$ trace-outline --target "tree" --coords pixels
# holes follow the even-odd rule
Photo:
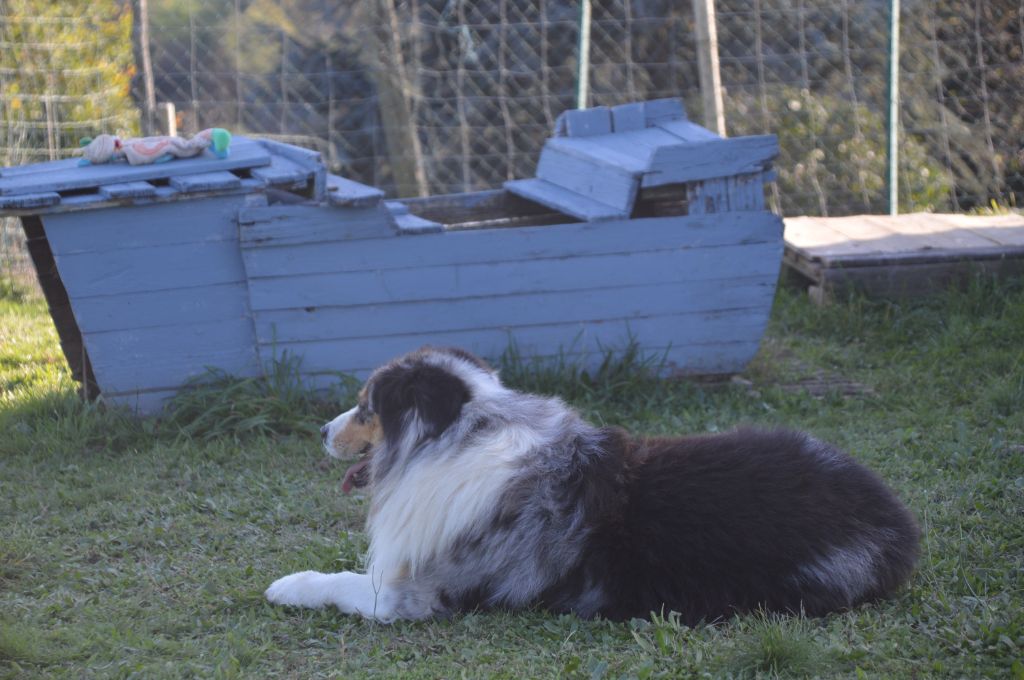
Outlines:
[[[100,133],[137,134],[138,113],[129,96],[129,83],[134,70],[131,41],[131,12],[128,6],[116,0],[97,0],[87,3],[59,3],[48,0],[0,0],[0,38],[6,45],[0,52],[0,164],[11,165],[72,155],[78,147],[80,137]]]

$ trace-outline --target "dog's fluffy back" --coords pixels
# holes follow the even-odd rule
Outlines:
[[[917,557],[918,531],[914,518],[876,475],[834,448],[803,434],[778,430],[743,429],[726,434],[674,439],[635,439],[621,430],[592,427],[559,400],[506,390],[486,364],[447,350],[424,350],[385,367],[367,384],[384,429],[384,442],[372,461],[374,493],[370,512],[371,576],[377,573],[398,591],[397,614],[410,619],[472,608],[542,606],[558,611],[618,619],[647,616],[653,611],[678,611],[687,624],[756,609],[818,615],[891,594],[910,574]]]

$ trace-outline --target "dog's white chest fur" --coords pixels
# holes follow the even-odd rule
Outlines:
[[[538,434],[530,428],[521,426],[500,430],[467,450],[453,452],[441,460],[427,455],[423,464],[414,463],[399,476],[375,489],[368,527],[371,539],[369,567],[375,578],[388,580],[414,574],[430,558],[449,547],[458,536],[490,518],[501,494],[517,471],[524,456],[540,443]]]

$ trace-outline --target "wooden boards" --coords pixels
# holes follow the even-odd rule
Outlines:
[[[752,357],[767,320],[781,256],[781,221],[764,211],[698,217],[668,217],[534,227],[441,232],[397,239],[365,232],[359,240],[317,231],[316,241],[296,242],[286,232],[288,224],[269,221],[261,226],[261,240],[243,239],[243,252],[258,343],[264,361],[284,351],[302,358],[303,371],[312,375],[341,371],[359,374],[396,355],[427,343],[453,343],[494,358],[514,343],[528,356],[553,356],[567,351],[590,363],[600,358],[603,348],[622,348],[634,338],[645,352],[663,353],[672,370],[706,373],[736,371]]]
[[[106,400],[151,408],[160,402],[140,395],[170,390],[214,367],[239,375],[255,375],[261,370],[256,357],[254,330],[248,308],[248,293],[238,245],[237,215],[245,200],[244,196],[198,199],[193,202],[119,208],[91,212],[86,222],[79,213],[52,214],[44,219],[44,228],[100,388]]]
[[[679,184],[731,181],[740,175],[762,178],[779,152],[777,138],[773,135],[724,138],[687,120],[680,101],[668,99],[611,108],[599,107],[564,112],[558,119],[554,136],[546,142],[538,164],[535,178],[505,182],[505,188],[510,192],[582,220],[595,221],[625,218],[634,214],[639,189]],[[722,206],[699,206],[697,212],[722,212]],[[731,209],[754,210],[764,206],[746,205]]]
[[[198,157],[142,166],[131,166],[125,163],[114,163],[80,167],[76,158],[46,164],[45,171],[29,172],[16,172],[12,169],[5,169],[0,177],[0,195],[15,195],[23,193],[53,192],[69,190],[86,189],[100,186],[244,168],[251,168],[271,164],[270,154],[259,142],[239,138],[233,141],[228,157],[223,159],[205,153]]]
[[[1017,215],[980,216],[916,213],[892,217],[875,215],[832,218],[792,217],[786,220],[785,264],[811,281],[813,297],[820,301],[855,290],[878,297],[914,297],[936,292],[977,272],[1005,275],[1024,273],[1024,217]]]
[[[312,385],[342,371],[363,375],[385,360],[425,343],[455,344],[494,358],[514,344],[524,357],[566,357],[589,365],[634,341],[643,353],[660,357],[669,371],[714,373],[740,370],[755,352],[768,316],[781,255],[781,221],[764,210],[763,182],[777,148],[773,137],[723,139],[687,120],[678,99],[566,112],[541,155],[536,178],[509,182],[507,190],[386,202],[381,190],[329,174],[319,153],[275,142],[236,139],[227,160],[205,157],[150,166],[78,166],[75,160],[3,170],[0,176],[0,213],[30,216],[42,265],[60,273],[45,279],[58,295],[52,312],[68,335],[67,351],[80,353],[79,373],[88,376],[90,367],[106,399],[145,411],[155,409],[185,382],[212,367],[238,376],[257,375],[285,352],[298,357]]]
[[[21,167],[0,169],[0,210],[9,214],[45,214],[191,199],[196,194],[208,195],[257,192],[267,188],[288,191],[301,191],[304,198],[325,199],[327,173],[317,153],[267,140],[255,140],[240,137],[233,139],[228,157],[221,159],[207,152],[197,157],[134,167],[123,162],[81,166],[75,158]],[[370,205],[379,201],[383,194],[378,190],[332,175],[334,196],[341,201]]]

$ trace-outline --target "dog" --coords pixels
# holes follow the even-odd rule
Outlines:
[[[424,619],[473,610],[533,608],[620,621],[675,611],[686,625],[717,621],[750,611],[824,615],[892,595],[911,575],[918,555],[919,529],[913,516],[878,476],[832,446],[801,432],[761,429],[679,438],[634,437],[619,429],[592,426],[560,399],[517,392],[503,385],[497,372],[481,359],[461,349],[424,347],[377,369],[361,389],[357,405],[322,427],[324,446],[331,457],[363,456],[343,476],[343,491],[366,486],[372,492],[367,524],[370,541],[367,574],[300,572],[276,580],[264,593],[271,603],[316,608],[333,605],[343,612],[383,621]]]

